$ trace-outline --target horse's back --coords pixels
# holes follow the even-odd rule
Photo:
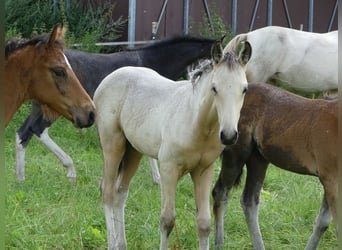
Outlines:
[[[322,34],[318,33],[306,32],[288,28],[275,26],[269,26],[239,35],[230,42],[227,46],[229,47],[237,45],[239,40],[246,40],[250,42],[253,50],[251,58],[247,65],[246,73],[249,82],[266,82],[271,80],[275,80],[286,87],[309,92],[315,91],[319,91],[337,88],[337,31]]]

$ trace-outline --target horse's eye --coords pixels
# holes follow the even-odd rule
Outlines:
[[[217,92],[217,91],[215,87],[211,87],[213,88],[211,89],[214,93],[216,96]]]
[[[248,88],[246,86],[243,90],[243,94],[245,94],[247,92]]]
[[[58,77],[66,77],[66,73],[64,69],[63,68],[59,68],[59,67],[57,68],[52,68],[51,71]]]

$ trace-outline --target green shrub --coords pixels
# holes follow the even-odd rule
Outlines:
[[[92,51],[99,51],[101,48],[95,46],[94,42],[107,42],[115,40],[119,38],[126,20],[121,17],[116,20],[113,19],[112,14],[114,6],[110,1],[105,1],[100,5],[94,6],[91,2],[93,1],[59,0],[59,5],[55,8],[52,0],[19,0],[15,1],[9,0],[5,0],[5,9],[6,39],[16,36],[28,38],[34,35],[49,32],[56,23],[63,23],[67,25],[68,31],[66,35],[67,47],[75,43],[82,43],[81,49]]]
[[[217,39],[225,35],[225,41],[229,41],[233,38],[233,34],[225,23],[223,18],[218,14],[218,12],[217,8],[215,4],[211,4],[210,7],[210,11],[211,19],[212,23],[210,25],[210,21],[207,15],[208,14],[203,13],[201,21],[195,25],[191,25],[191,27],[197,27],[197,28],[194,32],[204,37],[213,38],[213,39]]]

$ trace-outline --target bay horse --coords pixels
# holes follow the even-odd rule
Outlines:
[[[337,90],[338,84],[338,31],[334,31],[326,33],[316,33],[301,31],[284,27],[272,26],[268,26],[244,34],[240,34],[235,37],[227,44],[226,49],[229,50],[234,49],[242,41],[248,41],[253,48],[253,54],[246,67],[246,71],[248,82],[262,82],[275,83],[291,91],[298,91],[304,93],[320,92],[330,90]]]
[[[107,54],[90,53],[74,50],[66,50],[65,53],[75,73],[80,80],[88,94],[93,97],[95,91],[103,78],[113,71],[123,66],[144,66],[154,69],[162,75],[171,79],[175,80],[182,76],[186,70],[187,66],[202,58],[210,58],[211,47],[215,40],[188,36],[177,36],[156,42],[138,49]],[[39,140],[52,151],[67,169],[67,177],[72,181],[76,181],[76,171],[71,157],[62,150],[49,136],[48,129],[56,119],[45,119],[42,113],[42,109],[40,103],[33,103],[31,113],[17,132],[16,139],[16,170],[17,180],[24,181],[25,177],[25,156],[26,148],[33,135],[36,135]],[[153,175],[153,179],[155,183],[159,183],[159,175],[158,171],[152,171]]]
[[[123,67],[113,72],[105,78],[95,92],[94,101],[98,111],[96,122],[104,158],[103,176],[101,186],[102,200],[107,230],[108,249],[127,249],[125,232],[124,209],[131,179],[134,175],[139,165],[142,155],[147,155],[160,161],[160,167],[162,207],[160,221],[160,249],[167,250],[168,237],[172,230],[175,222],[175,197],[177,182],[185,174],[190,173],[194,185],[197,214],[197,223],[199,239],[199,249],[209,249],[210,217],[210,188],[214,172],[214,163],[226,145],[234,144],[238,135],[237,127],[239,116],[247,86],[244,66],[250,57],[251,49],[247,41],[238,53],[228,52],[222,56],[221,44],[218,42],[213,45],[213,54],[214,64],[208,59],[193,75],[191,81],[173,81],[160,75],[151,69],[140,67]]]
[[[69,120],[77,127],[81,128],[90,126],[94,123],[95,117],[95,108],[91,99],[82,86],[72,69],[63,51],[63,38],[65,30],[62,25],[58,24],[53,29],[50,35],[40,36],[34,37],[22,44],[16,40],[12,40],[8,42],[5,48],[5,79],[4,84],[5,100],[4,104],[5,118],[5,126],[7,126],[14,114],[25,101],[33,99],[39,102],[43,106],[45,111],[42,115],[47,120],[54,119],[52,114],[56,112],[61,114]]]
[[[253,244],[253,249],[265,249],[258,221],[259,197],[269,163],[285,170],[300,174],[317,176],[322,184],[324,189],[323,203],[312,234],[305,249],[316,249],[319,241],[329,224],[332,216],[337,224],[338,170],[337,164],[338,110],[338,99],[327,100],[321,99],[309,99],[290,93],[272,85],[260,83],[250,83],[240,115],[239,126],[239,137],[236,144],[226,147],[222,155],[222,162],[221,171],[212,193],[214,202],[213,208],[215,219],[215,249],[222,249],[224,236],[224,215],[230,192],[233,186],[238,184],[245,164],[247,169],[247,176],[241,202]]]

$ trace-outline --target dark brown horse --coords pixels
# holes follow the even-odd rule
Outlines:
[[[338,181],[337,152],[338,114],[338,100],[307,99],[285,91],[271,85],[250,83],[241,112],[239,124],[239,138],[237,144],[226,148],[222,155],[222,166],[220,174],[212,193],[214,200],[215,228],[215,249],[223,248],[224,228],[223,220],[229,192],[234,185],[238,184],[245,164],[247,168],[247,176],[241,202],[252,240],[254,249],[265,249],[258,222],[259,197],[269,163],[289,171],[301,174],[317,176],[322,184],[324,189],[323,203],[312,234],[308,243],[306,249],[316,249],[318,242],[330,223],[332,217],[337,223],[337,203]]]
[[[45,107],[54,112],[61,114],[74,123],[75,127],[87,127],[93,124],[95,117],[95,108],[91,99],[80,83],[73,71],[63,51],[63,40],[64,28],[57,24],[49,36],[45,36],[35,37],[28,41],[22,44],[12,41],[8,43],[5,49],[5,79],[4,83],[5,101],[4,105],[5,109],[5,127],[7,125],[19,107],[26,101],[32,99],[38,101]]]

